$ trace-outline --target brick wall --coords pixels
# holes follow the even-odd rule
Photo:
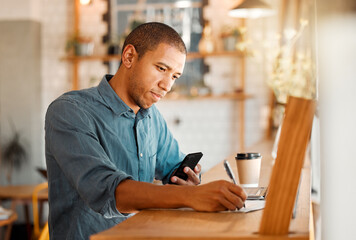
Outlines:
[[[172,101],[168,100],[157,105],[166,119],[170,128],[180,143],[184,152],[200,151],[204,152],[203,167],[204,171],[215,165],[224,158],[239,151],[238,107],[235,101],[229,100],[206,100]],[[43,9],[43,112],[51,101],[64,92],[70,90],[71,84],[71,74],[72,68],[70,63],[59,59],[66,55],[65,48],[66,40],[73,32],[73,5],[72,1],[53,0],[44,4]],[[246,147],[260,140],[264,135],[264,128],[266,124],[266,112],[268,100],[268,90],[264,82],[265,73],[263,51],[255,57],[247,59],[246,70],[246,92],[254,95],[255,97],[245,102],[246,109],[245,120]],[[206,59],[206,63],[210,66],[210,72],[204,77],[212,85],[214,93],[221,93],[239,87],[239,59],[228,57]],[[102,20],[102,15],[106,10],[106,2],[98,0],[87,6],[81,6],[80,30],[83,35],[93,37],[95,42],[94,54],[105,54],[106,46],[101,43],[101,38],[106,32],[107,26]],[[230,1],[211,0],[205,11],[205,15],[208,20],[214,16],[213,31],[217,39],[224,24],[239,23],[237,20],[226,17],[228,9],[232,6]],[[80,63],[79,73],[80,77],[80,87],[85,88],[96,84],[108,70],[102,62],[90,61]],[[263,29],[266,24],[264,20],[254,20],[246,23],[252,35],[249,35],[258,41],[264,36]],[[217,41],[217,48],[221,50],[221,42]],[[180,125],[175,124],[177,119],[181,121]],[[258,36],[253,35],[256,31]]]

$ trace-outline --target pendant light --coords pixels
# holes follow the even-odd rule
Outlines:
[[[239,18],[259,18],[264,17],[271,16],[275,14],[275,11],[266,3],[260,0],[245,0],[229,11],[229,16]]]

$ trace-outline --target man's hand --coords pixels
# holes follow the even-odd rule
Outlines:
[[[237,208],[242,208],[247,196],[243,189],[239,186],[224,180],[216,181],[201,185],[187,185],[181,186],[168,184],[164,185],[159,185],[127,179],[121,182],[117,187],[115,192],[116,206],[119,211],[123,213],[131,213],[136,212],[142,209],[155,208],[172,208],[189,207],[194,209],[197,211],[212,212],[228,210],[234,210]],[[199,172],[200,168],[198,167]]]
[[[243,188],[230,182],[224,180],[220,180],[201,185],[195,187],[194,191],[191,191],[189,197],[190,207],[198,211],[215,211],[234,210],[242,208],[247,197],[247,195]]]
[[[188,175],[188,179],[186,181],[176,176],[171,177],[171,182],[172,182],[179,185],[196,185],[200,184],[200,179],[199,175],[201,171],[201,168],[200,164],[197,164],[194,169],[194,172],[191,168],[187,167],[184,168],[184,172]]]

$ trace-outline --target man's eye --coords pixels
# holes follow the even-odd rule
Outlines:
[[[156,67],[160,70],[159,71],[165,72],[167,70],[165,68],[158,66]]]

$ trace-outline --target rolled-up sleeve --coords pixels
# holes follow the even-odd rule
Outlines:
[[[54,162],[52,163],[47,158],[47,164],[57,164],[65,176],[71,187],[75,189],[82,200],[92,209],[107,218],[119,216],[125,216],[116,209],[115,190],[119,183],[126,179],[132,179],[132,177],[119,169],[112,162],[100,143],[96,130],[95,122],[92,121],[89,113],[82,109],[77,107],[75,102],[63,99],[54,101],[48,109],[46,117],[46,151],[50,151]],[[55,183],[57,177],[61,176],[54,173],[51,180]]]

